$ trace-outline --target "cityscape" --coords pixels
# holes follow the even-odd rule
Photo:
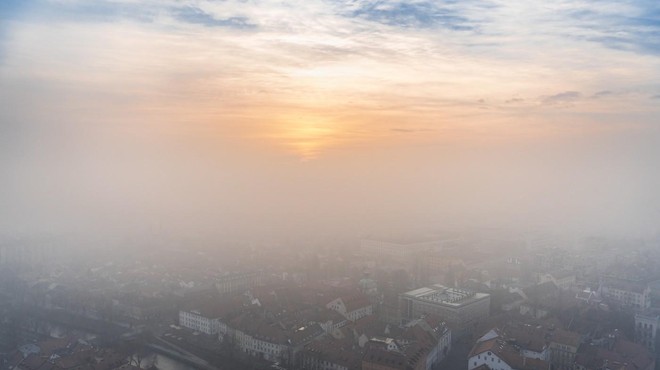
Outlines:
[[[40,240],[18,240],[2,246],[2,339],[3,367],[9,369],[119,369],[136,368],[179,369],[486,369],[655,369],[660,339],[660,239],[614,240],[599,238],[568,240],[547,234],[516,235],[493,230],[470,230],[423,238],[364,238],[339,250],[335,246],[317,242],[304,249],[279,245],[230,245],[212,252],[191,248],[192,241],[175,243],[161,252],[129,253],[131,246],[122,247],[124,258],[109,259],[118,249],[88,251],[81,247],[65,248],[72,240],[45,247]]]

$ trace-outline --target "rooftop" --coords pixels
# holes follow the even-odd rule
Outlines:
[[[430,287],[421,288],[404,293],[404,296],[420,300],[447,305],[456,306],[462,305],[488,297],[490,294],[472,292],[467,290],[455,288],[450,288],[437,284]]]

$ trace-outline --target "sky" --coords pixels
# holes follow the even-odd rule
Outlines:
[[[537,228],[583,234],[655,235],[660,231],[660,5],[652,0],[533,1],[259,0],[4,0],[0,2],[0,169],[0,233],[168,230],[173,233],[237,233],[245,235],[417,232],[438,227],[505,227],[522,231]]]

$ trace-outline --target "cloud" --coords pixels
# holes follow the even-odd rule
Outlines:
[[[660,56],[657,52],[657,1],[573,0],[542,1],[286,0],[0,0],[0,161],[11,162],[25,177],[24,186],[43,186],[43,194],[72,194],[57,201],[107,199],[107,204],[154,204],[154,214],[185,214],[191,203],[210,204],[216,209],[286,209],[300,201],[299,192],[282,198],[271,177],[281,178],[281,189],[297,185],[311,170],[319,173],[316,191],[326,182],[328,161],[339,154],[348,159],[335,168],[352,167],[358,157],[380,158],[354,173],[373,173],[374,164],[389,176],[392,162],[381,158],[400,158],[396,149],[418,147],[420,156],[400,167],[418,173],[418,163],[428,160],[428,174],[442,173],[432,163],[459,160],[456,172],[471,171],[452,149],[468,142],[465,154],[497,142],[506,147],[519,142],[529,147],[561,135],[585,137],[586,148],[608,129],[613,142],[622,142],[620,133],[634,132],[657,143],[658,104],[660,81]],[[295,177],[281,171],[294,158],[318,158]],[[481,172],[492,178],[507,177],[487,157]],[[387,198],[410,203],[404,193],[372,197],[379,208]],[[181,206],[181,212],[160,212],[163,198]],[[180,192],[191,179],[217,178],[188,188],[190,199]],[[6,197],[40,203],[40,198],[4,191]],[[474,180],[476,192],[456,184],[469,200],[482,190]],[[484,199],[502,199],[494,192],[473,203],[477,209]],[[360,202],[374,185],[370,184],[354,198]],[[447,157],[433,149],[450,143]],[[639,179],[626,170],[616,179]],[[333,176],[341,188],[350,176]],[[270,202],[253,194],[276,194]],[[616,92],[616,98],[590,99],[607,96],[606,91]],[[509,174],[512,184],[520,183],[513,170]],[[381,151],[386,157],[359,155]],[[88,196],[78,196],[77,188],[90,192]],[[12,158],[34,161],[32,167]],[[643,159],[653,162],[657,156],[645,155]],[[208,203],[201,194],[212,194]],[[644,194],[633,189],[626,194]],[[446,185],[445,175],[437,184]]]
[[[609,48],[643,53],[660,54],[660,7],[658,7],[657,2],[640,0],[642,1],[618,2],[606,2],[601,6],[595,7],[588,3],[578,3],[578,9],[571,8],[563,13],[576,21],[573,27],[575,29],[574,36],[580,38],[599,43]]]
[[[450,29],[463,31],[468,30],[472,30],[475,26],[459,10],[450,7],[451,2],[445,4],[445,6],[440,6],[439,3],[430,1],[391,1],[364,1],[356,8],[351,9],[350,15],[354,17],[361,17],[373,21],[395,26],[419,28],[444,27]]]
[[[603,90],[595,93],[595,94],[591,97],[596,99],[613,95],[614,93],[611,91],[607,90]]]
[[[567,91],[549,96],[540,97],[543,104],[560,104],[573,102],[580,98],[581,94],[576,91]]]
[[[426,132],[430,132],[434,131],[434,130],[426,128],[415,129],[405,128],[393,128],[389,130],[394,132],[401,133],[413,133]]]
[[[222,19],[215,18],[212,14],[207,13],[197,7],[189,6],[175,9],[174,11],[176,18],[185,22],[202,25],[210,27],[228,27],[241,29],[250,28],[256,28],[255,24],[251,23],[247,17],[235,16]]]
[[[331,116],[349,131],[354,124],[381,135],[383,121],[397,125],[414,119],[424,125],[436,124],[442,116],[442,125],[458,127],[491,120],[515,127],[520,114],[535,114],[534,107],[519,103],[537,100],[544,104],[564,104],[568,113],[573,107],[569,103],[582,98],[578,91],[612,91],[641,91],[647,95],[630,96],[621,114],[652,93],[651,87],[660,85],[657,56],[631,48],[614,49],[593,38],[606,36],[606,28],[615,22],[621,26],[613,37],[634,38],[641,30],[641,23],[627,25],[616,18],[616,14],[645,15],[637,3],[620,4],[607,0],[601,8],[587,2],[560,1],[540,6],[498,1],[302,0],[280,1],[268,0],[182,1],[159,0],[50,0],[26,17],[13,17],[11,37],[0,37],[0,58],[4,54],[5,75],[28,80],[21,83],[52,84],[74,96],[92,96],[86,92],[135,97],[136,110],[147,106],[154,112],[169,112],[180,106],[205,117],[202,121],[231,127],[237,116],[252,123],[236,130],[255,131],[284,127],[289,116]],[[514,97],[485,115],[476,102],[501,102],[504,97]],[[594,111],[610,109],[596,99],[589,102]],[[525,119],[526,126],[543,118]],[[566,85],[575,90],[562,92]],[[561,92],[548,97],[547,91]]]

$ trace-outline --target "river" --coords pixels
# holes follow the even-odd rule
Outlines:
[[[154,365],[160,370],[188,370],[193,368],[176,360],[163,355],[152,351],[147,351],[143,356],[143,358],[140,364],[140,368],[147,369]]]

